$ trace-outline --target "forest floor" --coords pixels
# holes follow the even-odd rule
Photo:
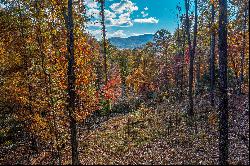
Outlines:
[[[118,114],[106,120],[94,129],[87,130],[83,125],[79,127],[79,157],[81,164],[126,164],[162,164],[166,165],[173,164],[218,164],[218,140],[219,136],[218,129],[218,115],[216,109],[212,108],[208,100],[208,96],[198,96],[195,102],[195,116],[191,119],[186,117],[187,101],[172,103],[165,101],[161,103],[142,104],[138,110],[125,114]],[[229,150],[229,164],[240,164],[249,165],[249,110],[248,95],[243,95],[239,96],[233,95],[229,95],[229,139],[230,143]],[[40,154],[26,160],[23,164],[31,162],[34,164],[51,164],[51,155],[45,151]],[[71,154],[70,147],[66,146],[62,153],[63,164],[70,164],[70,158]]]

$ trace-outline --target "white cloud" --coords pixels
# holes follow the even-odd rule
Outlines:
[[[124,32],[123,30],[117,30],[119,31],[109,32],[108,30],[107,35],[108,38],[115,37],[125,37],[127,36]],[[103,39],[102,38],[102,31],[100,30],[88,30],[88,34],[89,33],[93,36],[99,40]]]
[[[129,0],[122,0],[121,2],[117,3],[113,3],[110,7],[115,13],[120,14],[127,12],[132,13],[133,11],[137,11],[138,9],[138,8],[134,3]]]
[[[94,0],[85,0],[84,3],[87,7],[93,9],[91,8],[96,8],[94,9],[98,8],[98,2],[97,2]]]
[[[145,7],[141,13],[142,18],[138,18],[134,20],[131,19],[131,14],[132,16],[133,12],[138,10],[138,8],[135,3],[134,3],[130,0],[121,0],[121,1],[117,3],[113,3],[109,8],[105,9],[105,21],[106,27],[115,27],[113,26],[120,27],[132,27],[134,22],[139,23],[158,23],[158,21],[160,21],[155,18],[152,17],[148,18],[144,18],[150,15],[146,12],[148,9],[148,7]],[[90,19],[91,20],[87,23],[87,27],[101,27],[101,23],[100,22],[101,20],[99,8],[99,4],[94,0],[85,0],[85,3],[87,7],[87,15]],[[108,0],[111,1],[113,0]]]
[[[129,27],[133,26],[132,20],[128,17],[119,17],[119,19],[110,19],[107,26],[109,27],[114,26],[125,27]]]
[[[97,21],[90,21],[88,22],[87,22],[86,26],[89,27],[101,27],[101,23]]]
[[[99,30],[88,30],[88,32],[95,36],[96,35],[100,35],[101,34],[101,30],[97,29]]]
[[[160,21],[159,20],[152,17],[149,18],[137,19],[134,20],[134,22],[139,23],[149,23],[156,24]]]
[[[114,18],[107,19],[108,21],[108,25],[106,26],[111,26],[128,27],[133,26],[133,23],[131,19],[131,15],[133,12],[138,10],[138,8],[134,3],[129,0],[121,0],[121,2],[117,3],[113,3],[110,7],[110,8],[115,14],[119,15],[118,18]]]
[[[122,27],[129,27],[133,26],[133,24],[131,18],[129,17],[125,14],[123,16],[123,14],[121,15],[117,18],[109,17],[108,16],[105,20],[106,27],[111,27],[115,26]],[[101,27],[101,25],[100,20],[96,20],[94,21],[89,21],[87,24],[88,27]]]
[[[120,22],[117,24],[125,25],[126,24],[130,26],[132,26],[133,25],[131,20],[130,15],[129,13],[124,13],[120,15],[118,20],[116,21]]]
[[[105,18],[107,19],[111,18],[115,18],[116,16],[116,14],[115,13],[108,10],[105,10],[104,14],[105,12]]]
[[[100,40],[101,38],[101,34],[102,34],[100,29],[96,30],[92,30],[88,29],[88,33],[89,33],[97,39]]]
[[[147,17],[149,14],[144,12],[143,10],[141,13],[143,17]]]
[[[108,35],[108,38],[115,37],[126,37],[126,35],[123,30],[119,30],[111,33],[108,33],[107,37]]]
[[[148,34],[152,34],[153,35],[155,33],[132,33],[128,35],[131,36],[138,36]]]
[[[99,14],[100,13],[98,9],[93,8],[89,8],[91,9],[88,9],[86,13],[87,17],[92,18],[98,19],[100,17]]]

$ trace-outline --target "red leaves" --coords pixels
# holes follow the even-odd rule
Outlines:
[[[117,98],[121,96],[121,87],[120,89],[121,80],[119,76],[115,76],[109,80],[106,85],[103,86],[101,90],[104,94],[103,94],[105,98],[105,99],[109,100],[109,99],[113,101],[117,99]]]

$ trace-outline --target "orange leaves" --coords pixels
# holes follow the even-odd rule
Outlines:
[[[213,6],[214,5],[215,8],[218,8],[218,0],[210,0],[210,2]]]
[[[128,76],[126,82],[127,83],[129,87],[133,87],[136,92],[138,92],[140,87],[141,87],[141,86],[145,81],[146,80],[147,80],[145,76],[143,74],[143,70],[140,68],[137,69]]]
[[[65,53],[67,52],[67,48],[66,47],[62,47],[61,49],[60,47],[60,52]]]

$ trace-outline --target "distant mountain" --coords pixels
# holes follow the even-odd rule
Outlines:
[[[122,49],[131,49],[140,47],[144,45],[148,42],[154,41],[153,40],[153,34],[146,34],[142,35],[136,36],[131,36],[127,38],[115,37],[109,38],[110,43],[115,46]]]

